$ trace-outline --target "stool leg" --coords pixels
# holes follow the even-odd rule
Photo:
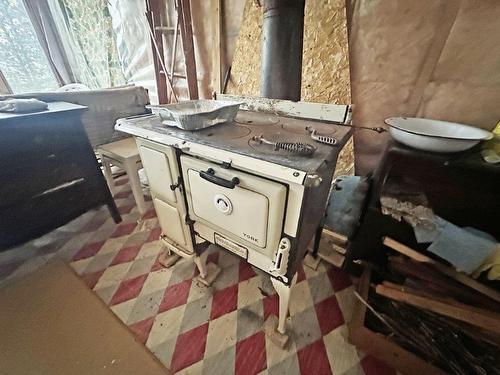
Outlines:
[[[109,159],[104,156],[101,155],[101,162],[104,168],[104,175],[110,191],[113,197],[115,193],[114,182],[111,169],[111,164]]]
[[[138,207],[139,213],[143,216],[146,212],[146,205],[142,189],[139,178],[138,172],[135,161],[131,161],[127,160],[124,164],[124,168],[128,176],[134,198]]]

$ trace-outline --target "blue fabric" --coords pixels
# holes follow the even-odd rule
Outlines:
[[[335,181],[326,211],[325,222],[325,226],[331,229],[337,233],[345,235],[349,238],[357,227],[363,206],[367,193],[369,184],[366,179],[359,176],[339,176]]]
[[[429,246],[428,250],[451,263],[457,270],[469,274],[475,271],[484,261],[488,257],[492,255],[495,250],[497,243],[488,238],[483,235],[478,235],[477,230],[471,231],[457,226],[440,218],[443,225],[439,226],[440,230],[433,243]]]
[[[443,219],[437,216],[436,215],[436,220],[428,227],[422,225],[418,225],[413,228],[415,236],[417,243],[431,243],[436,240],[444,226],[448,223]]]

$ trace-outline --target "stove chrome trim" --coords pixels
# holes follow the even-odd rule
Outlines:
[[[286,116],[311,120],[329,121],[342,124],[350,123],[351,119],[350,114],[352,111],[352,105],[347,105],[331,104],[308,102],[296,102],[288,100],[273,99],[258,97],[250,97],[216,93],[214,99],[227,101],[240,102],[240,109],[245,110],[273,113]]]
[[[250,264],[258,268],[269,275],[274,277],[278,277],[278,276],[270,274],[269,271],[274,265],[273,261],[275,257],[270,257],[258,251],[249,251],[246,260]],[[196,235],[202,238],[211,243],[214,243],[214,234],[217,233],[213,228],[209,227],[204,224],[199,222],[194,222],[194,228]],[[288,278],[285,276],[279,276],[284,282],[288,282]],[[226,250],[225,248],[222,249]]]
[[[222,247],[227,250],[245,259],[246,260],[248,256],[248,248],[245,247],[223,236],[216,232],[214,232],[214,244],[215,244]]]

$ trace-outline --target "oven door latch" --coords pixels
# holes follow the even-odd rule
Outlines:
[[[179,175],[177,182],[175,183],[170,185],[170,189],[173,191],[175,191],[178,187],[181,191],[182,187],[182,181],[180,176]]]
[[[270,273],[274,275],[285,276],[287,271],[288,265],[289,256],[291,247],[291,242],[289,238],[283,237],[280,241],[276,254],[273,267],[270,268]]]

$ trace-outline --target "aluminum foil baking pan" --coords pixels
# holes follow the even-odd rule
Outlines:
[[[235,117],[241,103],[229,101],[211,100],[192,100],[173,104],[161,105],[151,105],[147,106],[151,111],[162,119],[162,123],[169,126],[175,126],[182,129],[192,131],[206,128],[221,123],[232,121]]]

